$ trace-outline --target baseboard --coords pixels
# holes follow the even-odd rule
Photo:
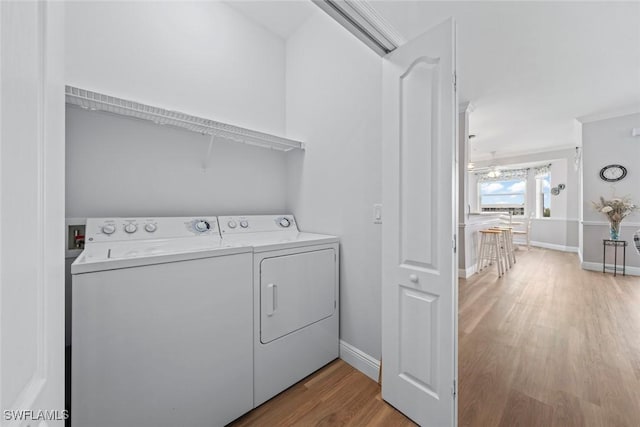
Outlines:
[[[475,266],[471,266],[466,269],[467,270],[460,268],[458,270],[458,276],[459,278],[463,278],[465,279],[471,277],[475,272]]]
[[[594,262],[581,262],[581,268],[585,270],[595,271],[602,272],[602,263]],[[640,267],[634,267],[626,266],[626,275],[640,276]],[[617,275],[622,275],[622,266],[618,265],[617,270]],[[611,268],[613,267],[613,264],[606,264],[606,267]],[[607,270],[607,273],[612,273],[612,270]]]
[[[379,377],[380,361],[365,353],[359,349],[349,344],[342,340],[340,340],[340,358],[353,367],[377,382]]]
[[[554,244],[543,242],[531,241],[530,244],[532,246],[548,249],[566,252],[579,253],[579,249],[578,247],[574,247]]]

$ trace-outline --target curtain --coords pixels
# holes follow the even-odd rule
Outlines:
[[[526,180],[528,176],[529,169],[500,169],[500,176],[494,177],[489,177],[489,171],[479,172],[474,173],[477,177],[478,182],[508,181],[509,180]]]
[[[537,166],[539,167],[534,168],[535,176],[537,178],[541,178],[549,174],[550,172],[551,164],[546,164],[548,165]]]

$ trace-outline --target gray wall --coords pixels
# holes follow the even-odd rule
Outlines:
[[[636,204],[640,204],[640,137],[631,137],[631,128],[640,127],[640,113],[582,124],[583,126],[583,178],[584,182],[582,231],[583,235],[583,265],[587,268],[600,268],[602,261],[602,239],[609,237],[609,229],[607,219],[605,215],[594,210],[591,202],[599,200],[600,196],[607,198],[630,195]],[[620,164],[626,167],[628,171],[627,178],[613,184],[602,181],[598,175],[602,167],[609,164]],[[634,231],[640,229],[640,213],[634,213],[622,222],[620,239],[629,241],[632,247]],[[627,251],[627,264],[636,274],[640,274],[640,254],[630,246]],[[614,263],[610,258],[607,263]]]
[[[289,157],[289,210],[293,211],[303,229],[334,234],[341,236],[341,339],[376,358],[380,358],[381,346],[381,280],[380,276],[381,238],[381,226],[373,224],[373,204],[381,201],[381,61],[379,57],[319,9],[287,42],[287,134],[302,138],[307,144],[306,154],[296,153]]]

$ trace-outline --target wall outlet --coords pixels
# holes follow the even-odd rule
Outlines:
[[[373,223],[376,224],[382,224],[382,204],[374,204],[373,207]]]

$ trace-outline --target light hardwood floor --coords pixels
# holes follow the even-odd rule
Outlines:
[[[233,427],[256,426],[367,426],[378,427],[399,426],[414,426],[415,424],[380,398],[380,385],[341,360],[337,360],[300,382],[231,424]]]
[[[640,426],[640,278],[631,276],[625,277],[581,270],[576,254],[532,248],[529,252],[519,252],[517,265],[500,280],[493,270],[460,281],[459,314],[459,419],[462,426]]]
[[[493,268],[459,283],[459,425],[483,427],[498,426],[603,426],[640,426],[640,277],[624,277],[581,270],[575,254],[533,248],[518,252],[518,263],[499,280]],[[340,360],[336,361],[235,422],[232,426],[330,426],[339,425],[368,426],[408,426],[414,424],[381,399],[379,385]]]

